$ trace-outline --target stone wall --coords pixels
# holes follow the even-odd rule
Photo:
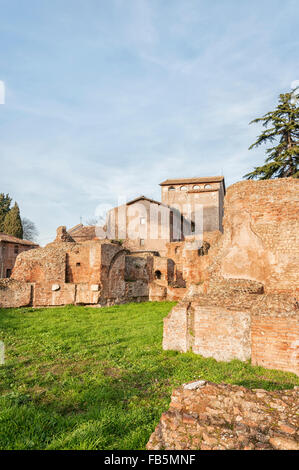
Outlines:
[[[292,390],[266,391],[261,389],[249,390],[242,386],[223,384],[215,384],[203,381],[198,381],[184,385],[173,392],[168,412],[162,414],[160,421],[150,439],[147,445],[147,450],[299,450],[299,425],[298,412],[299,386]]]
[[[233,359],[246,360],[250,359],[251,353],[251,341],[250,312],[245,310],[220,307],[215,305],[201,305],[196,302],[187,302],[185,301],[174,307],[170,315],[164,320],[163,341],[163,350],[173,349],[185,352],[190,350],[205,357],[211,357],[221,361],[229,361]]]
[[[296,293],[299,289],[299,179],[282,179],[259,181],[243,181],[235,184],[228,188],[224,208],[224,233],[220,243],[212,250],[213,262],[206,277],[242,278],[259,281],[264,284],[266,292],[285,292]]]
[[[78,284],[80,283],[99,284],[101,280],[101,269],[103,244],[96,242],[87,241],[87,242],[75,245],[75,247],[66,254],[66,269],[65,282],[69,283],[69,282]]]
[[[46,283],[40,284],[39,283],[34,285],[33,306],[37,307],[48,306],[58,306],[76,303],[76,285],[63,283],[59,284]]]
[[[191,326],[192,340],[192,351],[206,357],[213,357],[217,360],[222,361],[229,361],[236,358],[244,361],[250,359],[251,348],[250,347],[250,312],[236,309],[236,310],[212,306],[211,307],[192,304],[193,312],[193,322]]]
[[[125,269],[124,280],[129,282],[133,282],[138,280],[142,280],[148,282],[152,281],[153,275],[153,256],[141,256],[133,255],[135,256],[127,255],[125,259]]]
[[[253,365],[257,364],[267,368],[273,368],[293,372],[299,375],[299,319],[298,310],[294,310],[288,314],[281,312],[271,312],[267,315],[263,314],[264,313],[252,315],[251,324],[251,331],[252,341],[251,346],[252,350],[251,355]]]
[[[196,353],[219,360],[229,360],[236,358],[243,360],[251,358],[254,364],[299,373],[299,342],[298,319],[299,259],[298,180],[286,179],[257,182],[246,181],[235,184],[228,189],[225,202],[224,233],[221,237],[216,238],[198,264],[204,263],[197,270],[198,277],[194,276],[196,268],[191,265],[189,278],[204,281],[190,284],[183,301],[173,309],[164,321],[163,348],[184,351],[191,349]],[[181,252],[181,268],[188,280],[187,262]],[[178,251],[185,249],[178,246]]]
[[[163,350],[176,350],[185,352],[190,350],[205,357],[212,357],[218,360],[229,361],[233,359],[245,360],[252,359],[252,363],[268,368],[277,369],[293,372],[299,375],[299,354],[298,305],[295,299],[286,294],[260,294],[254,293],[258,289],[259,283],[251,288],[253,292],[249,294],[250,286],[247,292],[235,290],[241,286],[240,282],[233,282],[233,289],[213,294],[201,294],[197,292],[192,296],[188,295],[176,306],[164,320],[163,339]]]
[[[33,293],[34,284],[25,283],[21,282],[11,279],[0,279],[0,308],[4,308],[28,306],[32,305]]]
[[[36,283],[64,283],[66,275],[66,254],[76,247],[74,243],[58,243],[56,244],[51,244],[44,248],[40,248],[22,253],[18,255],[12,275],[13,279],[24,282]]]
[[[35,248],[38,246],[33,242],[29,242],[21,240],[11,236],[6,235],[2,236],[2,238],[11,239],[15,241],[10,242],[6,240],[2,240],[0,233],[0,278],[6,278],[10,277],[10,275],[14,267],[18,254]]]
[[[33,284],[33,294],[31,302],[33,306],[60,305],[74,303],[109,305],[131,301],[162,300],[180,301],[186,293],[186,285],[190,284],[192,279],[201,279],[203,267],[208,261],[208,250],[190,250],[186,248],[189,241],[174,244],[169,243],[168,250],[175,260],[169,256],[164,257],[155,252],[141,251],[131,253],[122,243],[105,240],[95,240],[76,243],[63,226],[57,229],[57,235],[55,241],[44,248],[36,249],[34,253],[23,253],[18,257],[12,274],[12,278],[21,282]],[[219,233],[210,233],[206,235],[210,240],[217,238]],[[187,281],[182,277],[186,276]],[[14,302],[12,298],[12,307]]]
[[[59,227],[55,241],[44,248],[39,248],[29,253],[22,253],[17,259],[11,280],[0,293],[0,302],[3,307],[15,307],[31,305],[36,306],[50,306],[72,304],[87,304],[110,305],[128,302],[137,302],[149,300],[149,284],[154,280],[154,259],[159,258],[157,266],[161,269],[166,280],[173,277],[173,261],[144,253],[140,256],[132,255],[118,243],[96,240],[79,243],[70,240],[63,227]],[[25,295],[28,291],[30,295]]]
[[[200,182],[196,182],[192,179],[188,180],[169,180],[161,183],[161,199],[163,203],[178,210],[188,218],[191,214],[195,214],[201,205],[203,210],[202,213],[203,218],[202,222],[204,231],[222,230],[223,197],[225,192],[223,177],[217,177],[212,181]]]
[[[216,245],[221,236],[221,231],[203,232],[202,239],[196,248],[192,248],[192,245],[195,244],[195,239],[191,236],[184,241],[178,242],[172,242],[167,244],[167,257],[173,260],[175,267],[175,282],[178,287],[187,287],[202,282],[205,278],[204,272],[210,265],[213,259],[210,255],[210,249]]]
[[[138,302],[148,300],[149,296],[148,285],[150,276],[152,275],[151,269],[152,263],[152,257],[130,256],[129,251],[119,246],[113,246],[109,244],[102,244],[101,274],[101,295],[99,301],[99,305],[111,305],[129,302]]]
[[[106,230],[103,229],[103,233],[109,239],[122,240],[123,246],[131,251],[145,250],[158,252],[164,256],[166,251],[166,243],[170,241],[171,237],[170,230],[170,209],[157,201],[142,196],[134,200],[110,210],[108,214],[105,226]]]

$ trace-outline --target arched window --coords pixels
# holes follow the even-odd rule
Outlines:
[[[155,273],[155,279],[161,279],[162,274],[160,270],[156,270]]]
[[[211,189],[212,187],[210,184],[206,184],[205,187],[205,189]]]
[[[187,187],[185,186],[183,186],[179,189],[182,191],[186,191],[187,189]]]
[[[171,188],[170,186],[168,190],[171,191],[175,191],[175,189],[172,185]]]
[[[193,190],[199,190],[201,187],[198,185],[194,185],[193,188]]]

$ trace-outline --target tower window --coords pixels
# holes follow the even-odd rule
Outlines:
[[[182,191],[186,191],[187,189],[187,187],[185,186],[183,186],[179,189]]]
[[[160,270],[156,270],[155,273],[155,279],[161,279],[162,274]]]
[[[171,188],[170,186],[168,190],[171,191],[175,191],[175,188],[172,186]]]

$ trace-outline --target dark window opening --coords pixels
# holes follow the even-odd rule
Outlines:
[[[198,254],[199,256],[203,256],[207,255],[210,247],[210,244],[208,242],[204,241],[202,247],[198,250]]]
[[[81,265],[80,261],[79,263],[78,261],[76,264],[76,267],[80,267]]]
[[[14,248],[14,253],[17,254],[19,253],[19,249],[18,245],[15,245]]]
[[[11,275],[12,270],[11,269],[7,269],[6,272],[6,276],[8,279]]]
[[[155,279],[161,279],[162,274],[160,270],[156,270],[155,273]]]

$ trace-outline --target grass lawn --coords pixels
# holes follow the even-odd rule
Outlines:
[[[6,362],[0,366],[0,449],[143,449],[160,418],[162,412],[168,408],[172,388],[185,382],[200,378],[212,381],[239,384],[250,388],[281,389],[299,385],[299,380],[294,374],[268,370],[235,360],[229,363],[218,362],[189,353],[183,354],[171,351],[163,351],[161,347],[163,320],[174,304],[170,302],[149,302],[102,308],[92,308],[73,306],[43,309],[0,309],[0,340],[5,343]]]

